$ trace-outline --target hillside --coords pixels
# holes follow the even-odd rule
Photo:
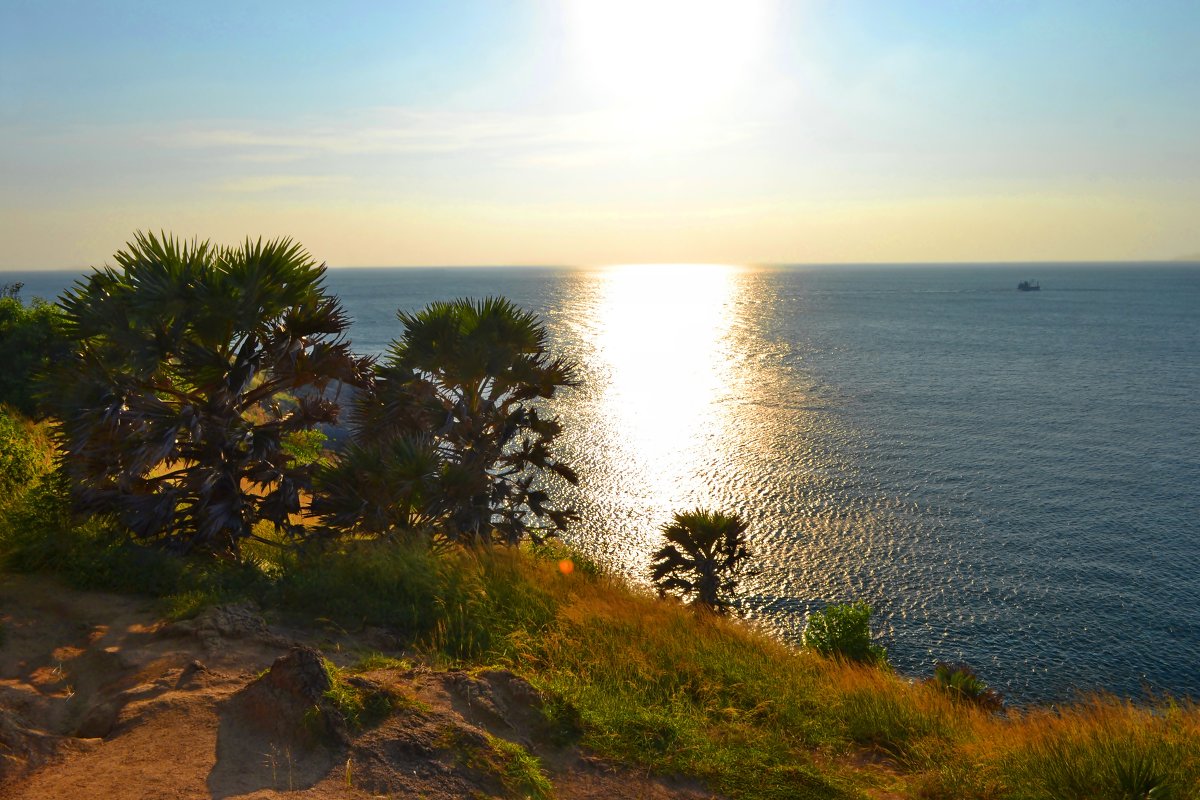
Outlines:
[[[12,800],[90,795],[108,798],[228,797],[424,797],[509,796],[696,798],[712,796],[694,781],[664,780],[600,759],[571,744],[559,744],[540,713],[542,699],[525,681],[506,670],[433,669],[411,660],[353,655],[394,644],[379,630],[358,635],[271,626],[249,605],[211,608],[192,621],[169,623],[143,598],[72,590],[51,579],[3,575],[0,594],[5,640],[0,652],[0,788]],[[352,685],[390,694],[393,708],[366,731],[332,718],[329,731],[315,730],[310,711],[325,701],[319,659],[312,683],[314,651],[304,647],[315,645],[353,671]]]

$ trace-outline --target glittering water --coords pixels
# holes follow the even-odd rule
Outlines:
[[[965,659],[1014,699],[1054,699],[1097,687],[1137,696],[1146,687],[1200,696],[1200,321],[1200,270],[1194,267],[1044,266],[735,268],[691,266],[604,269],[334,270],[329,281],[355,319],[354,340],[359,351],[379,353],[396,333],[395,309],[415,310],[431,300],[501,293],[544,317],[557,345],[581,363],[584,385],[555,403],[567,429],[563,448],[582,476],[570,498],[585,515],[572,539],[614,567],[641,581],[660,526],[675,511],[703,504],[747,516],[763,573],[744,586],[748,615],[788,640],[798,640],[806,611],[833,601],[864,598],[877,607],[876,626],[899,670],[926,675],[936,659]],[[54,295],[67,279],[43,291],[28,274],[26,293]],[[1042,292],[1018,293],[1016,283],[1039,278]]]

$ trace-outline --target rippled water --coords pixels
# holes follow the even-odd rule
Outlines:
[[[1061,265],[1013,267],[627,267],[603,269],[334,270],[329,281],[353,316],[356,349],[378,353],[396,333],[395,310],[464,295],[503,294],[544,317],[557,344],[582,364],[583,385],[555,404],[567,428],[563,447],[583,479],[571,498],[585,515],[572,539],[614,567],[641,581],[658,527],[676,511],[700,505],[739,511],[751,521],[751,538],[764,572],[744,586],[748,615],[788,640],[798,640],[806,612],[832,601],[865,598],[877,608],[876,626],[901,671],[926,674],[937,659],[965,659],[1014,699],[1055,699],[1096,687],[1137,696],[1146,687],[1200,696],[1200,316],[1200,268]],[[1017,281],[1040,278],[1042,292],[1018,293]]]

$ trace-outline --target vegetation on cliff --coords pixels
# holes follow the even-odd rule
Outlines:
[[[215,604],[251,599],[275,617],[348,629],[382,628],[405,656],[438,665],[506,667],[544,695],[544,722],[563,740],[659,774],[689,774],[729,797],[1184,798],[1200,794],[1200,712],[1188,702],[1163,699],[1140,704],[1102,695],[1052,709],[1002,710],[970,669],[949,664],[927,683],[895,676],[870,638],[868,607],[832,607],[814,618],[804,649],[792,649],[717,611],[732,608],[737,574],[749,557],[744,524],[736,517],[700,510],[676,516],[653,572],[662,587],[696,603],[639,591],[548,537],[571,521],[571,511],[553,503],[545,482],[575,478],[551,449],[559,428],[537,404],[574,381],[570,364],[552,357],[538,321],[502,300],[443,304],[401,319],[402,332],[385,361],[371,368],[348,351],[340,308],[320,291],[320,268],[288,241],[224,249],[145,236],[117,256],[123,270],[98,271],[63,301],[78,357],[47,422],[36,423],[5,407],[0,419],[0,570],[53,572],[77,587],[144,593],[159,598],[165,615],[183,619]],[[353,444],[341,452],[311,453],[320,437],[284,447],[286,436],[339,416],[338,400],[320,391],[333,378],[356,386]]]

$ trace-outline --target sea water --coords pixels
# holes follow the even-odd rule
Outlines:
[[[560,449],[581,475],[580,485],[559,494],[583,513],[569,540],[615,570],[644,585],[649,554],[660,545],[657,529],[675,512],[703,506],[744,515],[759,571],[738,589],[745,616],[787,641],[799,641],[807,613],[831,603],[865,598],[875,608],[874,627],[899,671],[927,675],[937,660],[963,660],[1014,700],[1055,700],[1098,688],[1136,697],[1150,689],[1200,697],[1200,268],[1189,265],[1072,265],[841,266],[811,267],[635,266],[611,268],[333,269],[327,281],[355,321],[351,334],[358,352],[380,355],[399,332],[396,310],[414,311],[434,300],[503,294],[546,320],[555,349],[578,362],[580,385],[552,402],[565,427]],[[24,295],[54,296],[77,275],[10,272],[0,283],[24,280]],[[1038,293],[1016,291],[1025,278],[1041,281]]]

